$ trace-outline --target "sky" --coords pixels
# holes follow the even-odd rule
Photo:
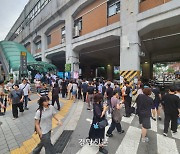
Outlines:
[[[18,18],[25,6],[28,2],[30,0],[0,0],[0,41],[4,40],[7,34]]]

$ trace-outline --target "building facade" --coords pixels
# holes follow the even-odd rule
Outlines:
[[[180,39],[180,0],[30,0],[6,37],[6,40],[16,41],[23,44],[32,55],[38,60],[46,61],[55,64],[60,71],[65,71],[65,64],[71,64],[71,72],[79,72],[80,68],[83,77],[105,76],[108,78],[112,79],[114,66],[120,66],[121,75],[131,80],[142,70],[145,77],[148,78],[152,77],[152,67],[153,63],[163,61],[176,61],[180,60],[180,46],[178,42]]]

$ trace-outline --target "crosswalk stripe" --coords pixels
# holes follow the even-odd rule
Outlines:
[[[94,145],[90,146],[89,144],[85,144],[76,154],[94,154],[98,153],[99,149],[99,147]],[[110,124],[106,127],[105,128],[105,135],[107,131],[108,130],[112,120],[110,120],[112,119],[108,120],[108,124]],[[105,136],[105,141],[108,141],[108,137]],[[86,121],[91,122],[90,119],[86,119]]]
[[[141,136],[141,129],[134,127],[130,126],[127,132],[126,133],[126,134],[116,152],[116,154],[124,153],[122,154],[130,154],[133,153],[131,154],[135,153],[133,154],[137,153],[138,148]]]
[[[149,129],[155,132],[157,132],[157,121],[155,121],[151,119],[151,129]]]
[[[157,142],[158,154],[179,154],[179,152],[178,152],[175,140],[167,137],[162,136],[164,135],[157,134]]]
[[[136,115],[133,115],[129,117],[124,117],[123,115],[122,119],[122,123],[123,122],[131,124],[135,116]]]

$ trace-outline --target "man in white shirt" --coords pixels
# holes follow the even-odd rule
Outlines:
[[[28,101],[28,96],[30,92],[30,84],[26,82],[28,81],[25,79],[23,79],[21,85],[20,83],[19,88],[23,90],[24,94],[24,109],[26,110],[30,109],[27,107]]]

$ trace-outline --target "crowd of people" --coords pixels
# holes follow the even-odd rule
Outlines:
[[[59,97],[62,97],[63,99],[72,100],[75,104],[79,99],[86,103],[88,111],[93,111],[93,121],[89,131],[89,140],[96,141],[99,146],[99,151],[105,154],[109,152],[104,148],[103,143],[105,135],[105,128],[108,124],[107,117],[111,118],[112,120],[111,124],[106,134],[107,137],[113,137],[113,132],[116,128],[119,134],[121,134],[125,132],[121,125],[122,116],[128,118],[133,114],[138,115],[140,123],[142,127],[142,142],[148,142],[149,140],[147,133],[147,130],[151,128],[151,124],[150,119],[162,121],[161,112],[164,111],[164,130],[163,135],[167,137],[169,125],[171,122],[171,127],[172,133],[176,133],[178,126],[178,117],[180,117],[180,87],[171,87],[166,94],[162,95],[158,87],[153,83],[144,83],[140,80],[137,82],[136,89],[135,101],[132,106],[133,91],[135,90],[130,82],[126,78],[121,85],[119,83],[108,80],[94,80],[90,81],[78,79],[71,79],[73,80],[59,78],[53,74],[42,75],[38,73],[35,75],[34,82],[37,93],[40,98],[38,102],[39,106],[36,112],[35,119],[35,128],[41,139],[40,143],[33,151],[34,154],[39,153],[43,145],[47,153],[54,153],[54,150],[50,140],[50,134],[52,118],[54,118],[62,125],[61,121],[55,116],[56,112],[55,108],[53,107],[56,102],[58,111],[61,109]],[[18,110],[23,113],[24,111],[29,109],[28,107],[29,95],[31,92],[31,84],[27,79],[23,79],[21,84],[15,84],[12,78],[5,86],[3,81],[0,81],[0,106],[5,109],[7,105],[2,100],[6,100],[12,104],[12,109],[13,119],[18,118]],[[52,100],[50,103],[50,97]]]

